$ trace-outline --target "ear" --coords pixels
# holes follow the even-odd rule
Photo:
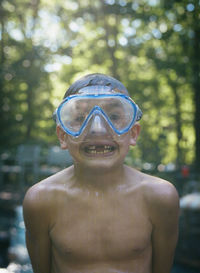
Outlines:
[[[60,143],[61,149],[68,149],[67,140],[67,134],[63,131],[59,125],[57,125],[56,128],[57,135]]]
[[[137,139],[140,133],[141,128],[139,123],[136,123],[131,129],[130,131],[131,135],[130,141],[130,145],[135,146],[136,144]]]

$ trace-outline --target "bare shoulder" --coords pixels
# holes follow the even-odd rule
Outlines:
[[[38,227],[40,227],[40,224],[43,223],[50,221],[48,220],[49,210],[53,207],[52,202],[53,204],[53,189],[52,178],[50,177],[46,179],[35,184],[31,187],[28,190],[25,195],[23,202],[23,208],[24,220],[27,228],[31,227],[33,223],[37,223]]]
[[[146,174],[142,174],[143,179],[142,180],[142,189],[144,196],[144,198],[151,216],[152,216],[152,219],[157,220],[155,219],[160,220],[163,218],[167,219],[166,217],[167,215],[173,217],[178,217],[179,211],[179,197],[176,189],[173,184],[168,181],[162,179],[157,177],[151,176]]]
[[[162,204],[166,206],[175,205],[179,200],[178,194],[176,189],[173,184],[168,181],[164,180],[160,178],[144,174],[143,179],[143,184],[144,194],[148,202],[157,205]]]
[[[34,206],[35,209],[40,206],[48,203],[51,201],[51,198],[49,198],[51,195],[55,187],[56,190],[56,183],[57,177],[56,179],[57,174],[52,176],[51,176],[35,184],[31,187],[30,187],[26,193],[24,198],[23,205],[25,207],[29,207]]]
[[[171,204],[171,202],[178,202],[179,199],[177,191],[173,184],[168,181],[161,179],[162,178],[152,176],[144,173],[133,168],[128,167],[127,169],[132,182],[134,177],[134,186],[140,187],[140,191],[144,198],[148,203],[149,204],[155,204],[162,203],[168,205],[166,204]]]
[[[67,175],[69,171],[66,169],[62,171],[43,180],[37,183],[28,189],[28,190],[25,195],[23,203],[23,207],[24,217],[25,221],[30,219],[31,221],[31,218],[36,220],[40,218],[41,219],[50,221],[51,216],[55,213],[56,208],[59,194],[62,191],[64,180],[66,181],[67,179]]]
[[[64,183],[65,185],[69,179],[70,181],[71,171],[71,167],[70,167],[55,174],[35,184],[31,187],[28,190],[25,196],[24,201],[24,205],[29,205],[27,204],[35,203],[39,205],[44,202],[47,203],[54,199],[49,198],[55,196],[55,193],[61,189]]]

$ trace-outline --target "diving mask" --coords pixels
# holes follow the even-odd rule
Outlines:
[[[113,93],[107,90],[106,86],[98,88],[98,86],[90,86],[88,87],[84,87],[85,91],[78,94],[72,95],[64,99],[56,111],[56,118],[57,122],[66,133],[74,137],[79,137],[91,121],[95,119],[93,118],[97,116],[99,118],[95,120],[103,119],[109,126],[117,135],[121,135],[129,131],[129,129],[133,126],[135,122],[141,119],[142,113],[138,106],[134,102],[131,98],[123,94],[114,92]]]

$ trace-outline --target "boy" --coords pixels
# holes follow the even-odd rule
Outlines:
[[[129,149],[129,145],[135,146],[140,130],[140,126],[138,122],[142,115],[141,110],[129,97],[126,88],[117,80],[102,74],[92,74],[84,77],[74,83],[67,91],[55,114],[57,125],[57,133],[62,149],[68,149],[74,160],[74,165],[48,178],[33,186],[27,193],[24,200],[24,217],[26,228],[26,240],[28,249],[33,267],[34,273],[165,273],[169,273],[173,260],[174,250],[176,245],[178,230],[178,195],[173,185],[166,181],[142,173],[122,164]]]

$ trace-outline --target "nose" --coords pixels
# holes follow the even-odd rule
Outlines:
[[[102,135],[107,133],[107,130],[105,122],[101,116],[97,114],[95,115],[94,116],[91,121],[91,124],[89,129],[89,133],[93,135]]]

